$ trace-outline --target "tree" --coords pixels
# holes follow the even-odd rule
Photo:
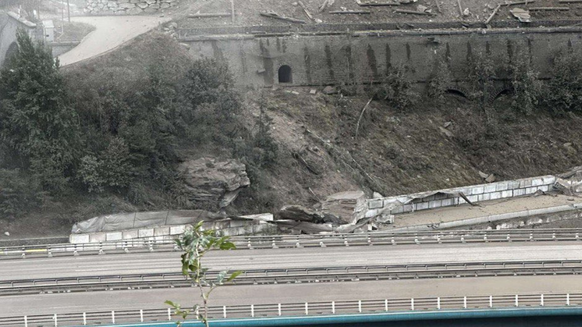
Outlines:
[[[208,304],[211,293],[218,287],[227,282],[231,281],[242,273],[239,271],[232,272],[226,271],[220,271],[215,279],[211,280],[207,275],[209,269],[202,266],[202,260],[208,251],[215,249],[222,250],[231,250],[236,248],[227,236],[219,237],[214,230],[202,230],[203,220],[187,231],[176,241],[177,246],[184,252],[181,257],[182,269],[182,274],[191,281],[192,285],[199,290],[203,305],[195,304],[192,310],[184,309],[178,304],[171,301],[164,302],[174,308],[176,314],[182,317],[185,320],[193,311],[197,319],[209,327],[208,312]],[[181,327],[181,321],[176,324]]]
[[[53,59],[51,50],[39,42],[35,44],[23,30],[17,32],[18,51],[6,64],[0,72],[0,140],[23,169],[30,169],[46,190],[58,192],[64,189],[72,173],[79,135],[78,120],[74,109],[68,106],[64,80],[59,71],[59,63]]]

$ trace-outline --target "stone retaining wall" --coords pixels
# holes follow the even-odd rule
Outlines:
[[[106,14],[110,13],[124,15],[130,15],[142,13],[155,13],[161,10],[174,7],[178,4],[179,0],[86,0],[87,4],[85,8],[85,13]]]
[[[533,194],[539,191],[548,192],[556,181],[556,176],[547,176],[535,177],[516,180],[477,185],[440,190],[435,192],[430,192],[437,194],[421,193],[368,200],[368,210],[365,217],[371,217],[376,216],[382,212],[393,207],[390,214],[398,214],[443,207],[453,206],[466,203],[464,199],[453,194],[456,193],[462,193],[472,202],[478,202],[508,198],[523,196]],[[405,205],[394,207],[394,204],[397,200]],[[414,199],[409,204],[410,199]]]

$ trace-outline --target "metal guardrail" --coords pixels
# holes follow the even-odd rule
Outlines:
[[[288,316],[306,316],[403,312],[488,309],[513,308],[566,307],[582,306],[582,293],[572,293],[570,294],[526,294],[482,296],[433,297],[369,300],[318,302],[220,306],[210,306],[208,316],[212,319],[257,318]],[[0,326],[21,327],[75,326],[86,325],[173,321],[179,321],[178,317],[169,309],[123,310],[45,315],[35,315],[12,317],[0,317]]]
[[[228,284],[233,285],[248,285],[314,283],[386,280],[443,278],[484,277],[511,276],[552,275],[571,275],[582,274],[582,260],[550,260],[548,261],[528,261],[453,263],[386,265],[339,267],[326,267],[246,270],[236,279]],[[146,288],[166,288],[191,287],[191,283],[179,272],[113,275],[54,278],[8,280],[0,281],[0,296],[31,294],[96,291],[131,290]],[[219,273],[218,271],[208,271],[210,280]]]
[[[233,237],[232,239],[238,249],[262,249],[324,247],[355,246],[386,245],[411,245],[474,243],[547,241],[581,241],[582,229],[537,229],[535,230],[503,230],[477,231],[471,230],[411,232],[374,232],[358,234],[299,235],[281,235]],[[171,237],[150,240],[129,240],[114,242],[75,244],[54,244],[12,247],[0,247],[0,259],[38,257],[48,257],[68,255],[143,252],[166,251],[173,251],[177,250]]]

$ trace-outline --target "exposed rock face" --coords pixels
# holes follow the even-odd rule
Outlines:
[[[250,181],[247,175],[245,165],[235,160],[219,161],[213,158],[199,158],[201,159],[186,161],[180,167],[180,171],[184,171],[186,178],[186,186],[189,191],[190,200],[199,207],[211,210],[221,209],[227,207],[230,203],[236,199],[240,190],[249,186]]]
[[[179,0],[86,0],[85,13],[111,13],[125,15],[138,14],[143,12],[150,13],[154,13],[162,9],[166,9],[172,7],[174,7],[178,4]]]

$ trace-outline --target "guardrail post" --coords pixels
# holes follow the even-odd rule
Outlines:
[[[441,300],[439,296],[437,299],[437,310],[441,310]]]
[[[153,252],[154,251],[153,249],[153,245],[151,240],[149,240],[148,243],[148,248],[149,252]]]
[[[247,245],[248,249],[252,249],[251,250],[253,249],[250,239],[247,240]]]
[[[278,247],[276,244],[275,238],[272,238],[272,247],[273,249],[277,249]]]
[[[296,241],[296,247],[298,248],[302,248],[302,247],[299,241],[299,239],[297,236]]]
[[[140,322],[144,322],[143,311],[143,309],[140,309]]]
[[[125,253],[129,253],[129,249],[127,243],[127,241],[124,241],[123,244],[123,248]],[[177,245],[176,243],[174,246],[174,249],[176,249]]]
[[[462,243],[466,243],[464,235],[461,236],[461,241]]]
[[[391,244],[393,245],[397,245],[397,244],[394,238],[391,239]]]
[[[543,308],[544,304],[544,294],[541,294],[540,301],[540,306],[542,306]]]
[[[415,310],[414,307],[414,298],[411,298],[411,310],[414,311]]]
[[[556,238],[556,234],[555,231],[552,235],[552,238],[555,242]]]
[[[466,309],[467,309],[467,298],[468,297],[464,296],[463,301],[463,308]]]
[[[566,305],[569,306],[570,306],[570,294],[568,293],[566,297]]]
[[[492,308],[493,308],[493,296],[490,295],[489,298],[489,307]]]
[[[27,316],[24,316],[24,323],[25,327],[28,327],[28,321]]]
[[[22,251],[21,257],[24,258],[22,259],[26,258],[25,249],[23,246]]]
[[[332,314],[335,314],[336,312],[335,305],[335,301],[332,301]]]
[[[579,233],[576,233],[575,236],[575,240],[578,241],[579,239]]]
[[[115,311],[111,311],[112,324],[115,324]]]
[[[517,294],[515,296],[515,306],[518,307],[519,305],[519,298]]]
[[[419,245],[420,245],[420,241],[419,241],[417,236],[415,236],[415,243]]]
[[[74,247],[73,255],[76,256],[78,256],[77,244],[75,244]]]
[[[223,318],[227,318],[227,310],[226,306],[223,306]]]
[[[320,247],[325,248],[323,247],[327,247],[326,246],[323,241],[320,241]]]
[[[487,235],[485,232],[483,239],[485,243],[486,242],[487,244],[488,240]]]
[[[369,234],[367,234],[367,241],[369,246],[372,246],[373,244],[371,238]]]
[[[54,320],[54,326],[57,327],[58,325],[58,318],[57,314],[54,314],[53,318]]]
[[[104,254],[104,252],[102,246],[102,242],[100,242],[99,245],[99,250],[98,254]]]
[[[388,311],[388,301],[389,300],[385,299],[385,311]]]
[[[53,257],[52,252],[52,250],[50,246],[49,246],[47,250],[49,259],[51,257]]]
[[[441,238],[441,236],[439,235],[437,235],[437,241],[440,245],[442,243]]]
[[[360,299],[358,302],[358,312],[361,313],[362,311],[362,302]]]
[[[278,315],[281,316],[282,314],[281,303],[279,303],[278,306]]]
[[[510,234],[507,234],[507,238],[506,236],[507,242],[512,242],[512,240]]]
[[[83,325],[87,325],[87,323],[86,312],[83,312]]]
[[[308,302],[306,302],[305,305],[305,315],[308,315]]]
[[[168,317],[168,321],[169,321],[173,320],[171,318],[171,308],[169,308],[167,309]]]
[[[251,317],[255,318],[254,317],[255,315],[254,310],[254,306],[255,305],[251,304]]]

